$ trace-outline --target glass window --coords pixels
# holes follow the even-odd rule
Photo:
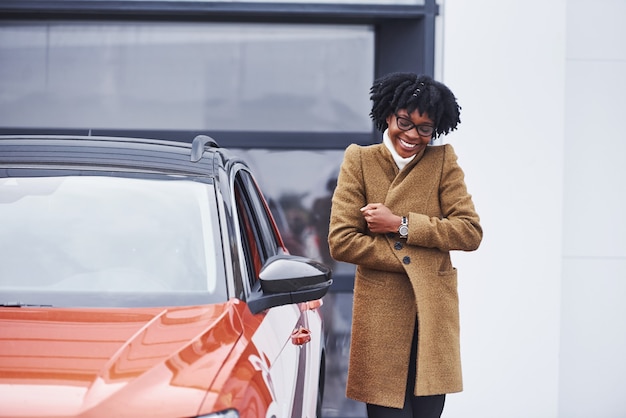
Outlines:
[[[244,170],[239,170],[235,179],[235,200],[240,229],[240,234],[247,264],[250,288],[254,285],[258,278],[261,270],[267,259],[277,254],[279,246],[273,226],[270,222],[266,208],[262,201],[261,195],[250,173]]]
[[[71,128],[90,129],[284,131],[315,132],[371,132],[368,92],[374,72],[374,29],[367,25],[323,25],[127,22],[2,22],[0,30],[0,126],[18,128]]]
[[[65,176],[61,177],[14,177],[0,179],[0,216],[3,220],[0,244],[2,259],[0,266],[0,293],[21,292],[27,302],[33,292],[44,292],[59,299],[65,293],[107,294],[114,303],[122,303],[123,295],[129,295],[128,306],[134,306],[130,299],[138,299],[138,295],[162,295],[158,303],[165,305],[169,295],[191,295],[187,303],[197,303],[200,297],[217,301],[225,300],[225,283],[221,271],[214,226],[217,222],[214,212],[210,207],[212,188],[204,183],[179,180],[86,176]]]
[[[236,180],[235,185],[235,194],[237,213],[239,225],[239,236],[241,239],[241,246],[244,252],[243,256],[246,266],[246,272],[250,289],[256,281],[262,268],[263,264],[262,252],[260,247],[259,234],[256,223],[254,221],[253,210],[241,181]],[[240,293],[238,288],[238,293],[240,298],[246,298]]]
[[[256,149],[237,149],[236,153],[245,159],[255,173],[261,188],[264,192],[284,241],[290,253],[317,259],[332,268],[335,279],[340,282],[346,278],[352,278],[355,266],[345,263],[337,263],[330,256],[327,241],[332,196],[345,150],[278,150]]]

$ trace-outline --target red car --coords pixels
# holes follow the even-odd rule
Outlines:
[[[323,393],[325,354],[323,327],[319,306],[332,281],[329,268],[313,260],[288,254],[264,198],[246,164],[206,136],[198,136],[193,144],[141,139],[83,137],[0,137],[0,394],[0,417],[319,417]]]

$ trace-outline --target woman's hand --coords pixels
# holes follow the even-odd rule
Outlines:
[[[379,234],[385,234],[391,232],[396,234],[402,221],[401,217],[394,214],[382,203],[370,203],[360,209],[361,212],[368,226],[368,228],[371,232]]]

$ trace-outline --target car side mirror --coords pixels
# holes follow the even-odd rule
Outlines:
[[[306,302],[322,298],[327,292],[332,283],[331,270],[325,265],[309,258],[285,254],[281,254],[268,259],[260,272],[258,282],[247,301],[250,311],[255,314],[272,307],[295,303]]]

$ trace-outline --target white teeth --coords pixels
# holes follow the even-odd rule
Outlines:
[[[400,140],[401,143],[405,146],[411,148],[413,148],[417,146],[417,144],[412,144],[407,142],[403,140]]]

